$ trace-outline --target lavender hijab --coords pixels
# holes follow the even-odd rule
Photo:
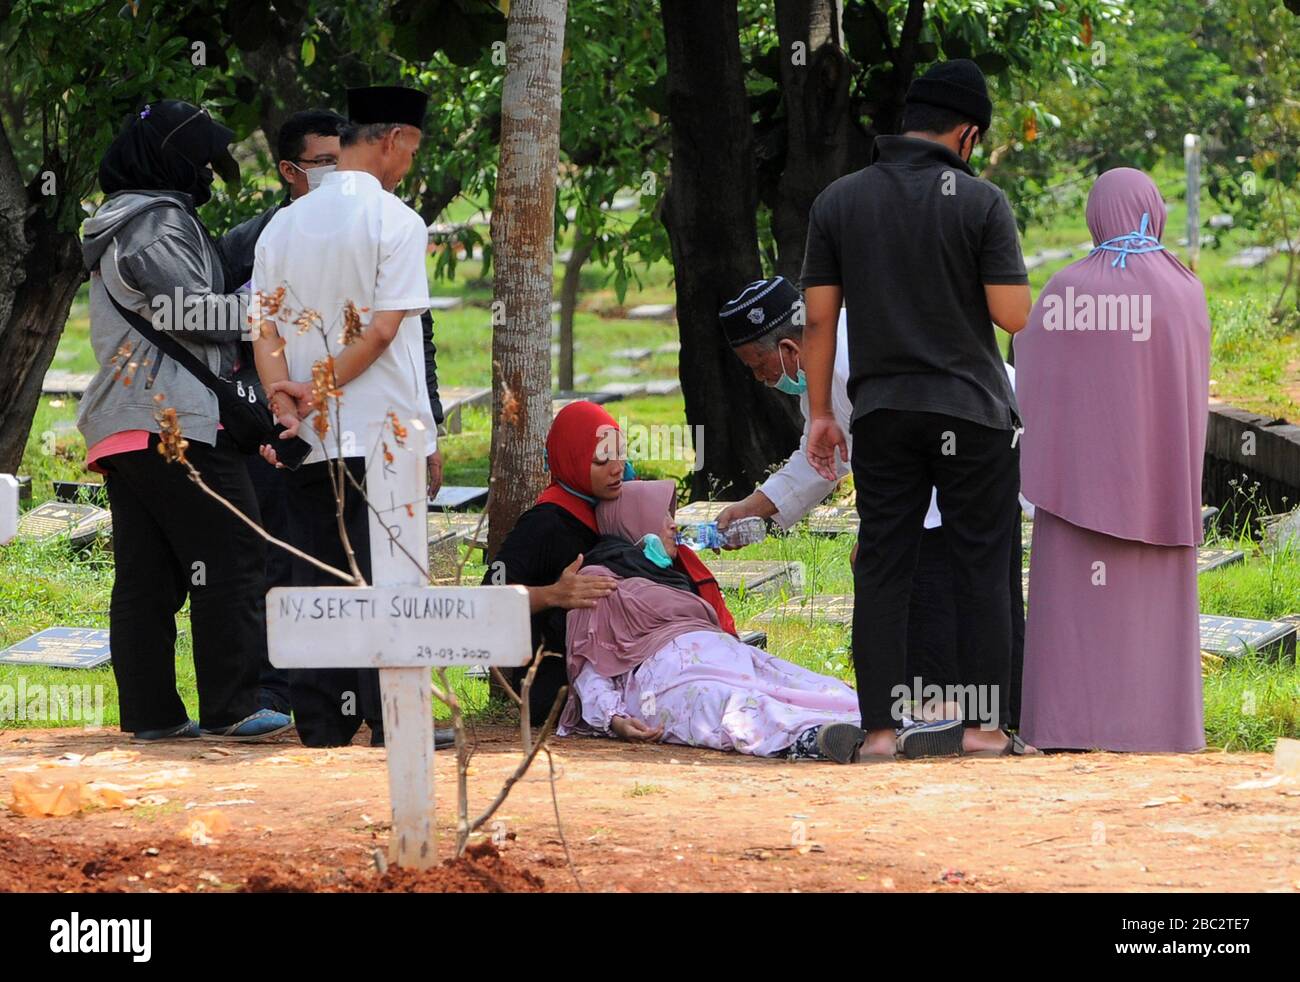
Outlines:
[[[571,729],[581,720],[581,709],[572,683],[588,664],[603,677],[613,678],[631,671],[676,637],[694,631],[723,631],[711,604],[692,593],[639,577],[619,578],[616,591],[598,602],[596,607],[572,609],[567,615],[567,675],[570,683],[569,696],[560,720],[563,727]],[[661,532],[666,514],[675,509],[675,486],[673,481],[628,481],[617,499],[600,502],[595,509],[599,532],[637,542],[646,534]],[[606,567],[595,565],[583,568],[580,574],[618,577]]]
[[[1165,226],[1166,210],[1155,183],[1141,171],[1120,167],[1101,174],[1090,192],[1086,213],[1095,251],[1052,276],[1035,305],[1026,328],[1014,338],[1018,397],[1025,428],[1021,443],[1021,492],[1037,506],[1075,525],[1112,536],[1156,545],[1187,546],[1202,542],[1201,480],[1207,421],[1210,326],[1203,285],[1171,252],[1155,248]],[[1150,238],[1111,241],[1141,230]]]

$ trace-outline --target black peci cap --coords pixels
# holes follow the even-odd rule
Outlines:
[[[789,321],[802,303],[801,293],[787,280],[780,275],[747,284],[739,295],[725,303],[719,313],[719,319],[729,344],[734,348],[752,342]]]
[[[975,62],[968,59],[953,59],[933,65],[922,77],[912,82],[906,95],[905,103],[920,103],[950,110],[976,122],[983,132],[991,125],[992,107],[984,74]]]
[[[398,86],[374,86],[347,90],[348,120],[354,124],[400,124],[423,128],[429,98],[425,93],[409,88]]]

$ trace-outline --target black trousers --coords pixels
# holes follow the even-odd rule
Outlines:
[[[906,683],[911,684],[918,678],[922,688],[932,685],[943,687],[958,685],[961,676],[957,655],[957,620],[953,582],[952,559],[942,527],[922,531],[909,608]],[[1012,634],[1010,686],[1006,726],[1018,729],[1023,669],[1025,618],[1021,578],[1022,560],[1021,526],[1018,519],[1014,529],[1009,576],[1009,593]]]
[[[112,665],[118,688],[122,730],[130,732],[173,727],[187,720],[188,713],[176,689],[175,660],[176,616],[189,596],[200,725],[212,729],[234,724],[257,710],[258,665],[267,658],[263,579],[266,556],[264,540],[190,481],[183,466],[166,462],[157,452],[157,436],[152,436],[148,448],[101,458],[112,513],[115,574],[110,606]],[[243,458],[221,433],[215,448],[191,441],[186,453],[206,484],[256,521],[260,516]]]
[[[292,525],[296,511],[290,502],[286,476],[289,472],[271,465],[256,454],[246,457],[248,471],[257,500],[263,528],[274,537],[292,544],[296,541]],[[288,714],[291,706],[287,672],[273,667],[265,657],[259,668],[259,706]],[[274,587],[287,586],[293,583],[293,556],[277,546],[267,544],[264,585],[267,592]]]
[[[373,746],[383,744],[382,711],[378,671],[374,669],[294,669],[288,671],[290,697],[299,736],[304,745],[316,747],[348,745],[364,720],[371,726]],[[349,568],[337,525],[336,502],[330,475],[331,461],[302,465],[295,471],[285,472],[288,495],[295,513],[292,529],[295,545],[313,557],[345,571]],[[347,482],[344,495],[344,524],[362,576],[371,581],[368,510],[360,494]],[[344,586],[339,579],[294,556],[292,577],[296,586]],[[345,460],[348,469],[360,486],[365,487],[365,458],[356,457]]]
[[[854,569],[853,654],[863,728],[870,730],[897,727],[900,702],[913,692],[907,675],[909,611],[925,514],[932,486],[937,488],[945,539],[951,559],[953,601],[955,608],[958,685],[973,687],[963,708],[969,725],[995,721],[1005,726],[1009,717],[1012,630],[1009,579],[1013,542],[1018,524],[1018,449],[1011,447],[1012,433],[941,414],[900,410],[877,410],[854,422],[852,462],[860,523],[858,559]]]

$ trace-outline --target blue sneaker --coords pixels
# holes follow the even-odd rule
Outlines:
[[[232,725],[218,729],[202,728],[201,733],[204,738],[232,741],[244,741],[248,742],[263,740],[288,730],[293,724],[291,717],[285,714],[266,709],[262,709]]]
[[[187,719],[184,723],[168,728],[137,731],[132,735],[132,740],[140,742],[153,742],[184,739],[197,739],[200,734],[199,724],[193,720]]]

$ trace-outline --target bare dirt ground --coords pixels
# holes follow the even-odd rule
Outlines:
[[[0,807],[0,890],[222,891],[239,890],[574,890],[609,891],[688,890],[759,891],[1300,891],[1300,785],[1274,778],[1269,755],[1207,753],[1192,756],[1078,754],[1029,759],[953,759],[850,766],[757,759],[673,746],[576,739],[555,742],[558,803],[574,869],[570,869],[556,825],[544,754],[488,826],[500,852],[484,840],[470,860],[417,876],[402,871],[376,872],[373,854],[387,844],[388,803],[384,752],[359,745],[333,750],[305,750],[292,739],[269,745],[216,745],[208,741],[140,747],[114,732],[28,730],[0,733],[0,802],[8,804],[23,774],[85,783],[95,777],[135,803],[59,817],[24,817]],[[470,778],[471,809],[486,805],[519,760],[517,730],[481,726]],[[437,753],[439,856],[450,854],[455,788],[453,755]],[[95,755],[115,748],[139,755],[110,754],[90,762],[53,764],[64,754]]]

